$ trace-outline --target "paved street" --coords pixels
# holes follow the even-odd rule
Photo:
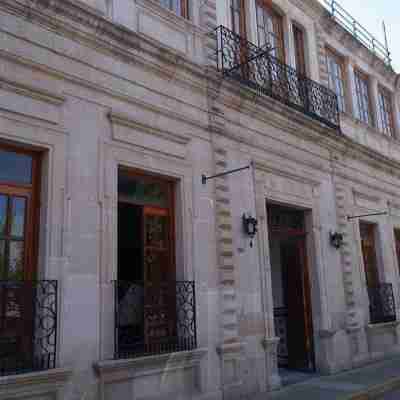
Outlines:
[[[395,390],[397,391],[393,391],[386,394],[382,398],[382,400],[399,400],[400,398],[400,390]]]
[[[365,400],[374,398],[388,400],[400,400],[400,357],[398,357],[371,364],[365,367],[334,375],[313,378],[304,382],[285,387],[278,391],[274,392],[268,396],[258,396],[257,400],[273,399],[274,400],[332,400],[336,399],[343,400]],[[382,397],[385,392],[387,393]]]

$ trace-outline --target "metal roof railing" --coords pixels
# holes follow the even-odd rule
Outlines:
[[[389,66],[391,66],[391,54],[388,48],[386,37],[385,38],[386,43],[384,44],[379,41],[366,29],[335,0],[320,0],[327,9],[331,17],[336,21],[357,40],[371,51],[378,57],[384,61]]]

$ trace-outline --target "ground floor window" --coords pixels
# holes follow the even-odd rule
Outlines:
[[[38,233],[39,221],[40,153],[34,152],[7,145],[0,145],[0,375],[5,375],[51,368],[55,366],[55,347],[57,287],[56,281],[38,281],[37,266]],[[39,336],[38,329],[46,330],[46,335]]]
[[[172,180],[121,168],[118,177],[118,266],[116,287],[117,323],[116,353],[118,358],[189,349],[195,347],[195,335],[194,282],[186,281],[176,281],[175,244],[175,187],[176,183]]]

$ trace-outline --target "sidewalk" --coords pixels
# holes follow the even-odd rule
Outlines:
[[[317,400],[321,399],[326,400],[331,400],[335,399],[344,400],[363,400],[379,398],[383,393],[400,388],[400,357],[397,357],[367,365],[368,366],[333,375],[313,378],[304,382],[284,387],[281,390],[258,396],[253,400],[288,400]]]

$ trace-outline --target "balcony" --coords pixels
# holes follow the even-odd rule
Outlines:
[[[193,350],[197,347],[196,324],[195,282],[191,281],[178,281],[158,283],[115,281],[115,359],[122,359],[176,352]]]
[[[57,329],[57,298],[58,292],[57,281],[0,281],[0,376],[39,371],[55,368],[56,361]]]
[[[392,283],[382,283],[377,286],[368,288],[368,292],[370,305],[370,320],[371,324],[383,323],[396,321],[396,310],[394,297],[393,292]]]
[[[225,27],[221,26],[215,30],[217,68],[223,76],[236,80],[262,95],[271,97],[303,113],[333,129],[340,131],[340,121],[337,97],[333,91],[306,77],[298,74],[296,70],[271,55],[271,49],[267,47],[261,48],[256,46]]]

